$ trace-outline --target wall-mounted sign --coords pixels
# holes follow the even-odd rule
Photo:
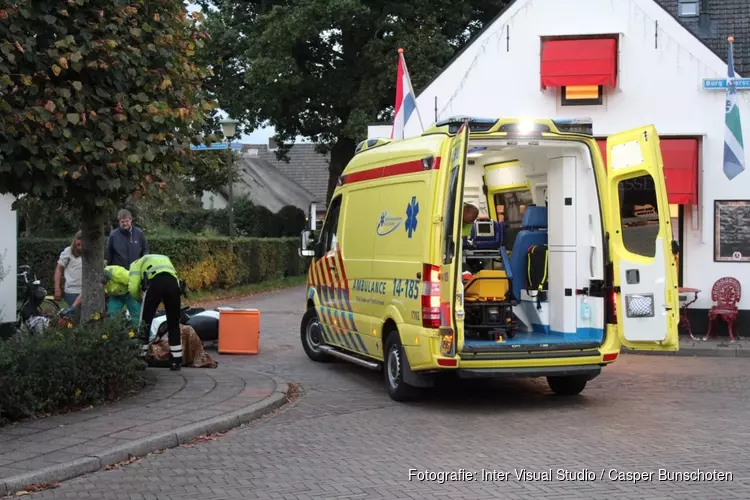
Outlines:
[[[750,262],[750,200],[716,200],[714,208],[714,262]]]
[[[717,79],[703,79],[703,90],[725,90],[728,85],[727,79],[719,78]],[[735,78],[736,88],[739,90],[750,89],[750,78]]]

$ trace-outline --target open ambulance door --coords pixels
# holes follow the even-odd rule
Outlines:
[[[617,323],[621,343],[628,348],[664,351],[678,351],[678,294],[675,261],[672,251],[672,237],[669,208],[658,134],[652,125],[616,134],[607,138],[607,195],[605,207],[610,254],[612,259]]]
[[[462,260],[462,208],[469,129],[468,121],[464,121],[457,133],[450,141],[447,180],[444,199],[445,203],[442,220],[443,226],[441,247],[440,280],[440,316],[441,354],[453,357],[463,346],[463,294],[461,284]]]

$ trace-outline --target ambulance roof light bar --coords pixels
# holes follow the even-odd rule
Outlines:
[[[575,133],[593,136],[593,120],[588,117],[583,117],[581,118],[553,119],[552,121],[559,131],[565,133]]]
[[[593,135],[593,120],[587,117],[575,118],[544,119],[524,117],[517,120],[509,121],[504,119],[498,130],[500,132],[507,132],[513,135],[528,136],[538,136],[546,132],[553,132],[548,124],[551,123],[560,133],[574,133],[588,135]],[[501,120],[490,118],[463,116],[453,116],[435,123],[436,128],[448,126],[448,134],[456,134],[464,121],[469,121],[469,131],[474,132],[488,132]]]
[[[448,134],[456,134],[464,121],[469,121],[469,130],[472,132],[487,132],[496,124],[498,120],[493,118],[488,118],[465,116],[454,116],[440,121],[435,124],[436,129],[447,125],[449,127]]]

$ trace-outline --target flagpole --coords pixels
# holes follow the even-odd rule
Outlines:
[[[399,57],[401,60],[407,80],[409,83],[411,92],[414,92],[411,82],[410,76],[408,70],[404,57],[403,52],[404,54],[404,49],[399,47],[398,51]],[[421,131],[424,132],[424,128],[419,111],[416,99],[418,97],[414,93],[414,101],[415,109],[420,125]]]

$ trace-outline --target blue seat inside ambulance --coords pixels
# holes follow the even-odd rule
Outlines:
[[[522,228],[516,236],[510,257],[510,267],[512,283],[512,291],[515,298],[520,301],[521,295],[521,290],[525,288],[527,272],[527,253],[530,246],[547,244],[548,240],[547,225],[547,207],[533,206],[527,206],[522,222]]]

